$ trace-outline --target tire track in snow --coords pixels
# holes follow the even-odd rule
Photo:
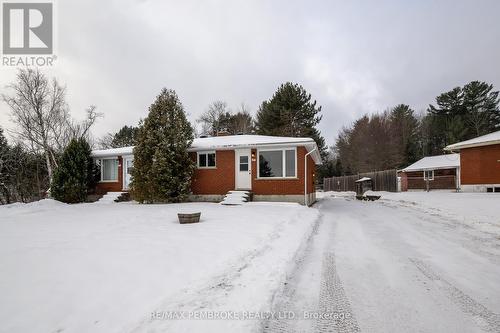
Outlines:
[[[500,332],[500,315],[493,312],[483,305],[476,301],[449,282],[434,271],[423,261],[415,258],[409,258],[410,262],[412,262],[420,272],[435,284],[440,290],[444,292],[446,296],[459,306],[462,311],[473,316],[475,320],[482,329],[487,332]]]
[[[323,217],[321,214],[314,224],[309,234],[294,256],[293,266],[284,283],[284,287],[273,295],[272,306],[272,312],[288,311],[292,310],[294,305],[294,299],[298,282],[296,281],[303,268],[304,263],[307,257],[311,253],[311,249],[314,236],[317,235],[319,227],[322,222]],[[262,323],[263,332],[276,333],[289,333],[296,332],[294,319],[284,319],[276,318],[274,319],[268,319]]]
[[[337,273],[335,261],[335,256],[333,252],[328,252],[324,254],[322,265],[322,269],[319,306],[319,313],[327,313],[339,316],[338,318],[318,319],[316,325],[316,332],[338,332],[343,333],[360,332],[360,329],[355,318],[341,281]]]

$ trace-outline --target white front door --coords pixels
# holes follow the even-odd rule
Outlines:
[[[132,157],[128,157],[123,159],[124,171],[124,176],[123,178],[124,180],[123,189],[128,191],[131,180],[131,175],[133,167],[133,159]]]
[[[252,186],[251,181],[251,149],[236,149],[235,152],[235,165],[236,189],[241,190],[250,190]]]

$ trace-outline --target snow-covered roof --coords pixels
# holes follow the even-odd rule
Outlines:
[[[500,130],[492,133],[475,138],[468,140],[449,145],[444,149],[450,151],[459,150],[465,148],[484,146],[489,145],[500,144]]]
[[[133,153],[133,146],[127,146],[129,147],[116,148],[100,150],[93,150],[92,152],[92,156],[95,157],[106,157],[119,156],[132,155]]]
[[[314,140],[310,138],[300,137],[282,137],[274,136],[252,135],[230,135],[228,136],[221,136],[201,138],[195,138],[189,150],[190,151],[217,150],[229,150],[237,148],[253,148],[268,147],[291,146],[304,146],[308,152],[314,151],[310,154],[316,164],[321,164],[321,158],[317,149],[313,151],[317,146]],[[117,156],[124,155],[129,155],[133,154],[133,147],[126,147],[122,148],[101,150],[97,150],[93,151],[93,157],[99,157]]]
[[[404,171],[402,172],[429,170],[440,169],[455,168],[460,166],[460,154],[447,154],[443,155],[425,157],[400,171]]]
[[[365,177],[362,178],[354,182],[361,182],[371,180],[371,178]]]

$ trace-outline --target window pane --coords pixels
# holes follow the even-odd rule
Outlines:
[[[208,158],[208,166],[211,167],[215,167],[216,163],[215,158],[215,153],[209,153],[211,154],[207,154]]]
[[[240,156],[239,172],[240,171],[247,171],[249,170],[248,161],[248,156]]]
[[[128,174],[132,174],[133,170],[133,160],[126,160],[126,171]]]
[[[202,167],[206,167],[207,165],[207,155],[205,154],[199,154],[199,166]]]
[[[281,150],[277,151],[263,151],[259,153],[259,177],[283,177],[283,155]]]
[[[110,159],[104,159],[106,160],[102,160],[102,179],[106,181],[115,180],[119,179],[118,178],[118,160]]]
[[[295,154],[295,150],[288,150],[284,153],[286,153],[286,161],[285,165],[286,169],[286,177],[296,177],[295,172],[295,165],[296,161]]]

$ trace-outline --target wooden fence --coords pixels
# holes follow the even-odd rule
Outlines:
[[[361,178],[366,177],[373,179],[372,180],[373,191],[382,191],[397,192],[398,188],[397,181],[397,169],[391,169],[393,170],[378,171],[356,174],[358,175],[324,178],[323,185],[324,191],[355,191],[355,181]]]

